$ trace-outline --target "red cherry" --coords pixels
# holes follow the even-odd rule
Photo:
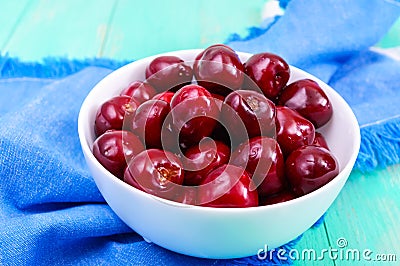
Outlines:
[[[132,81],[134,82],[130,83],[128,87],[121,91],[120,95],[123,96],[128,96],[133,98],[139,104],[144,102],[152,98],[156,93],[155,89],[149,84],[145,82],[139,81]]]
[[[320,146],[329,150],[328,144],[327,143],[323,135],[319,132],[315,132],[315,136],[314,140],[312,144],[318,146]]]
[[[183,161],[185,170],[185,177],[184,184],[189,185],[195,186],[199,185],[209,172],[221,165],[228,163],[230,156],[230,148],[223,143],[218,141],[215,141],[209,138],[204,138],[206,139],[201,140],[199,144],[191,147],[184,152],[185,158]]]
[[[201,184],[198,191],[199,195],[199,202],[202,206],[215,207],[253,207],[258,206],[258,194],[250,177],[244,169],[233,165],[226,164],[219,167],[210,172]]]
[[[266,97],[274,101],[278,95],[287,83],[289,79],[290,75],[290,71],[289,66],[284,59],[279,56],[275,54],[269,53],[260,53],[251,56],[244,64],[244,70],[247,75],[253,80],[262,91]]]
[[[275,134],[275,122],[276,110],[274,103],[258,92],[247,90],[239,90],[232,92],[226,97],[222,109],[221,119],[231,135],[231,137],[240,142],[244,141],[242,132],[238,129],[244,126],[246,129],[248,136],[246,139],[258,136],[268,136],[273,137]]]
[[[108,131],[103,134],[96,139],[93,144],[93,153],[97,160],[110,172],[122,180],[123,174],[126,167],[128,161],[139,153],[144,150],[144,146],[137,136],[128,131],[112,130],[114,131]]]
[[[276,120],[277,140],[281,148],[284,155],[287,156],[294,150],[304,145],[311,145],[314,140],[315,134],[315,129],[313,124],[308,120],[303,117],[295,111],[287,107],[277,106],[276,109]]]
[[[96,115],[94,128],[96,136],[99,136],[108,130],[121,130],[125,122],[127,122],[131,120],[139,104],[134,100],[127,96],[117,96],[108,100],[101,105],[98,109]]]
[[[258,187],[257,188],[259,196],[263,197],[277,193],[283,190],[286,184],[284,173],[284,159],[280,148],[278,144],[274,139],[266,137],[255,137],[243,143],[232,153],[231,164],[245,168],[248,173]]]
[[[155,100],[162,100],[168,103],[169,105],[171,101],[174,94],[175,93],[170,91],[166,91],[155,95],[152,99]]]
[[[166,91],[168,90],[175,91],[185,85],[190,84],[193,77],[193,72],[192,68],[185,63],[181,58],[174,56],[159,56],[150,62],[145,71],[146,78],[148,82],[160,92]]]
[[[217,94],[226,95],[232,91],[240,88],[243,82],[244,74],[243,66],[237,54],[230,48],[224,45],[214,45],[207,48],[197,56],[193,66],[194,74],[198,84],[206,88],[211,92]]]
[[[169,121],[171,127],[175,129],[179,134],[180,141],[187,147],[188,147],[197,143],[203,138],[209,136],[213,131],[216,124],[216,120],[219,115],[219,109],[214,99],[208,91],[203,87],[196,85],[186,85],[176,92],[171,101],[171,117],[172,121]]]
[[[150,100],[143,103],[138,107],[130,125],[129,129],[143,140],[147,148],[162,148],[162,141],[161,136],[165,118],[166,118],[170,111],[169,103],[159,100]]]
[[[284,89],[279,97],[278,103],[296,111],[304,117],[312,122],[316,128],[318,128],[324,125],[329,121],[332,116],[333,112],[331,104],[328,97],[322,89],[318,84],[318,83],[310,79],[303,79],[294,82],[290,84]]]
[[[296,198],[296,197],[292,192],[288,191],[283,191],[279,193],[278,193],[263,199],[262,203],[259,205],[270,205],[284,202],[289,201]]]
[[[149,149],[140,153],[130,160],[126,169],[124,176],[124,181],[131,185],[148,193],[154,195],[171,200],[175,198],[180,189],[180,185],[183,183],[184,175],[182,164],[177,156],[170,152],[157,149]]]
[[[294,194],[299,196],[310,193],[326,184],[338,175],[339,169],[338,161],[330,151],[322,147],[311,145],[301,147],[291,153],[285,163],[285,172]]]

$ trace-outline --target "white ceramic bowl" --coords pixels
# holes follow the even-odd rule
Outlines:
[[[129,226],[147,240],[167,249],[180,253],[197,257],[214,258],[236,258],[254,255],[266,245],[271,249],[282,245],[296,238],[313,225],[327,210],[338,195],[348,178],[356,159],[359,150],[360,140],[359,126],[353,112],[343,98],[330,87],[315,77],[291,66],[291,78],[289,83],[302,78],[310,78],[318,82],[330,99],[334,110],[332,119],[320,130],[324,135],[332,152],[336,155],[340,165],[340,173],[336,178],[321,188],[311,193],[291,201],[268,206],[245,208],[212,208],[186,205],[162,199],[145,193],[125,183],[114,176],[103,167],[94,157],[91,150],[92,144],[95,138],[93,128],[96,110],[104,101],[116,95],[133,80],[145,80],[144,71],[146,66],[156,55],[129,64],[111,73],[97,84],[89,94],[82,105],[78,122],[79,135],[84,155],[90,170],[99,189],[106,201],[117,215]],[[172,52],[167,54],[177,55],[186,61],[192,61],[201,50],[185,50]],[[243,63],[252,55],[244,53],[238,53]]]

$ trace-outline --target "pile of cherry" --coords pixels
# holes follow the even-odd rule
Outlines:
[[[288,84],[290,73],[289,65],[279,56],[271,53],[261,53],[253,55],[243,64],[233,49],[224,45],[218,44],[209,47],[198,54],[192,65],[175,56],[159,56],[152,60],[144,70],[146,81],[135,81],[121,91],[119,95],[105,101],[99,108],[96,114],[94,129],[97,137],[93,145],[93,154],[106,169],[125,182],[143,191],[167,199],[188,204],[215,207],[250,207],[284,202],[314,191],[332,180],[339,172],[338,161],[329,149],[323,135],[315,131],[330,120],[333,111],[328,97],[314,80],[302,79]]]

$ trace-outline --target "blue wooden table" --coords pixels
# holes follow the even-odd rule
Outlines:
[[[28,0],[12,1],[0,0],[0,54],[19,58],[26,61],[39,61],[46,57],[64,57],[72,59],[79,59],[99,57],[121,60],[133,60],[154,54],[178,49],[203,48],[211,44],[225,41],[230,34],[235,32],[244,35],[248,27],[260,24],[265,16],[264,7],[268,0],[242,1],[238,0],[204,1],[153,1],[149,4],[144,2],[124,0],[72,0],[66,1]],[[308,230],[296,247],[298,251],[314,249],[318,254],[326,249],[339,249],[344,247],[361,251],[371,250],[370,258],[391,261],[382,262],[382,265],[400,265],[400,198],[399,194],[400,182],[400,164],[383,169],[378,169],[369,173],[353,172],[344,189],[327,213],[325,220],[321,226]],[[378,49],[387,49],[392,52],[400,51],[400,19],[377,45]],[[322,259],[306,259],[296,261],[295,265],[348,265],[350,260],[326,256]],[[376,265],[378,261],[372,261],[369,265]],[[368,262],[360,260],[360,265]]]

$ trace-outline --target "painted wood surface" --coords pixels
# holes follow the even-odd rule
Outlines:
[[[120,60],[131,60],[166,51],[178,49],[201,48],[217,42],[222,42],[233,32],[245,35],[247,28],[261,23],[261,11],[266,0],[243,1],[239,0],[203,1],[189,1],[181,0],[167,1],[157,0],[151,1],[151,5],[144,1],[114,0],[75,0],[61,1],[39,0],[26,0],[14,1],[0,0],[0,53],[21,58],[23,60],[40,60],[45,57],[52,56],[74,58],[82,58],[105,57]],[[326,249],[342,251],[357,249],[361,252],[367,249],[371,250],[371,258],[380,254],[395,254],[398,262],[386,262],[381,265],[400,265],[400,197],[399,193],[400,181],[400,164],[366,174],[353,172],[342,192],[327,213],[324,223],[317,228],[312,228],[305,233],[296,248],[300,253],[304,250],[314,250],[318,256]],[[313,259],[298,260],[294,265],[349,265],[352,261],[345,258],[332,259],[325,253],[323,260]],[[378,45],[382,47],[400,47],[400,19]],[[357,265],[376,265],[377,261],[367,262],[361,258]],[[172,9],[171,2],[176,3]],[[346,244],[341,249],[340,244]]]

